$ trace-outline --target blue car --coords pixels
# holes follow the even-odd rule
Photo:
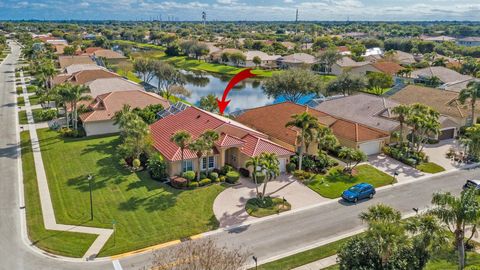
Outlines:
[[[370,184],[366,183],[362,183],[355,185],[346,190],[342,193],[342,198],[347,201],[356,203],[359,200],[367,198],[373,198],[376,192],[374,187]]]

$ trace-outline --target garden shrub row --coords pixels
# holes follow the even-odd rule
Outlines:
[[[422,163],[427,162],[428,162],[428,157],[424,152],[420,152],[412,151],[409,147],[405,146],[404,147],[390,146],[385,146],[382,148],[382,152],[386,155],[391,157],[403,163],[413,167]]]

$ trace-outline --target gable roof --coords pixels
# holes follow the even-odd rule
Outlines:
[[[143,91],[134,90],[132,91],[110,92],[96,97],[89,106],[92,111],[80,115],[81,122],[91,122],[104,121],[112,119],[117,111],[120,111],[125,104],[129,104],[132,109],[137,108],[143,109],[149,105],[156,104],[161,104],[165,108],[169,107],[168,101],[156,94]]]
[[[398,50],[396,50],[393,56],[393,59],[401,64],[407,65],[416,63],[416,61],[414,55],[409,53]]]
[[[99,50],[103,50],[103,48],[101,47],[89,47],[85,49],[84,52],[86,54],[91,55],[95,52]]]
[[[357,94],[335,99],[327,100],[317,105],[315,109],[338,117],[351,120],[389,133],[395,130],[399,126],[399,122],[392,118],[388,118],[391,108],[396,107],[400,103],[381,97],[363,93]]]
[[[80,56],[75,55],[73,56],[60,56],[58,57],[58,61],[60,65],[61,68],[63,69],[71,65],[76,64],[95,64],[95,62],[88,56],[84,55],[80,55]]]
[[[241,145],[240,151],[248,156],[252,156],[262,149],[266,149],[270,152],[276,153],[280,155],[292,155],[293,153],[283,147],[267,140],[267,136],[230,119],[205,111],[195,107],[190,107],[176,114],[165,117],[150,125],[151,132],[154,143],[154,147],[167,159],[171,161],[177,161],[181,160],[181,149],[175,144],[170,139],[173,134],[180,130],[184,130],[190,133],[193,141],[197,138],[206,130],[216,130],[221,134],[220,138],[216,143],[216,147]],[[190,159],[197,158],[195,153],[187,149],[184,152],[184,159]],[[242,134],[242,139],[232,134]],[[251,149],[259,149],[256,151]]]
[[[389,135],[381,131],[344,119],[339,118],[317,110],[290,102],[284,102],[251,109],[248,110],[236,118],[236,120],[252,127],[275,138],[291,145],[296,145],[297,135],[297,130],[294,128],[286,127],[287,122],[292,120],[292,115],[302,113],[306,111],[316,117],[320,124],[331,128],[333,133],[338,137],[360,142],[388,137]]]
[[[245,56],[247,61],[252,61],[254,57],[258,57],[263,61],[271,61],[276,60],[281,57],[279,56],[281,55],[270,55],[264,52],[255,50],[251,50],[244,53]]]
[[[70,75],[66,74],[61,74],[54,77],[53,82],[54,85],[63,83],[67,82],[78,85],[79,84],[85,84],[91,81],[102,78],[119,78],[121,77],[117,74],[104,69],[98,70],[84,70],[76,72]]]
[[[458,100],[458,93],[456,92],[449,91],[415,85],[409,85],[407,86],[390,97],[391,99],[400,103],[407,104],[422,103],[431,107],[444,115],[462,119],[468,117],[470,109],[468,105],[462,105]],[[480,105],[480,101],[477,101],[478,105]]]
[[[383,73],[390,75],[394,75],[399,71],[403,69],[403,67],[396,63],[387,61],[380,61],[378,62],[372,63],[372,66]]]
[[[68,66],[64,69],[65,73],[70,74],[72,74],[79,71],[88,70],[105,70],[105,68],[96,64],[74,64],[69,66]]]

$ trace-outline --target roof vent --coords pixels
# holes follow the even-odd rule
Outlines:
[[[201,116],[202,115],[197,115],[196,119],[199,119]]]

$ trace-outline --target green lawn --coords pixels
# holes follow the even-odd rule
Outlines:
[[[166,48],[158,45],[142,43],[133,41],[123,40],[115,40],[111,42],[114,44],[123,45],[130,45],[139,48],[145,49],[162,50],[162,52]]]
[[[428,163],[423,163],[417,166],[416,168],[421,171],[423,172],[435,174],[446,170],[441,166],[435,163],[431,162],[426,162]]]
[[[169,62],[179,69],[202,71],[225,74],[234,75],[241,71],[246,68],[239,68],[227,65],[213,63],[209,63],[202,60],[198,60],[189,58],[185,56],[173,56],[175,57],[164,56],[159,59]],[[252,73],[256,74],[262,77],[271,77],[274,73],[280,71],[273,71],[258,69],[254,69]]]
[[[25,110],[21,110],[23,111],[18,111],[18,114],[19,124],[28,124],[28,122],[27,115]]]
[[[255,217],[263,217],[276,214],[287,211],[291,209],[291,205],[287,202],[283,202],[283,198],[272,198],[271,201],[272,201],[271,205],[267,207],[263,204],[263,207],[260,199],[255,198],[253,198],[248,200],[246,205],[245,207],[248,214]],[[270,198],[265,198],[266,201]]]
[[[287,270],[307,264],[336,254],[337,252],[344,243],[351,238],[345,238],[338,241],[333,242],[329,244],[299,253],[265,264],[259,266],[258,269],[261,270]]]
[[[31,145],[29,131],[24,131],[20,133],[21,139],[21,144],[22,166],[24,187],[26,215],[28,230],[28,235],[32,243],[40,248],[55,254],[73,257],[82,257],[96,238],[96,235],[56,231],[45,230],[42,215],[42,211],[39,198],[37,182]]]
[[[434,255],[426,265],[425,270],[454,270],[458,269],[458,257],[454,251],[450,250],[449,252],[438,252],[434,254]],[[480,254],[473,252],[467,252],[466,266],[471,266],[480,267]],[[474,268],[477,269],[479,268]]]
[[[88,226],[111,228],[113,219],[117,222],[116,246],[111,238],[99,255],[104,256],[117,254],[193,235],[214,229],[218,227],[218,222],[214,216],[212,207],[214,199],[225,188],[219,185],[215,185],[194,190],[180,191],[150,179],[147,172],[131,173],[119,165],[119,158],[115,156],[116,148],[119,143],[119,136],[114,136],[79,139],[62,139],[57,132],[46,129],[39,129],[38,133],[40,140],[45,167],[56,215],[58,222],[69,224],[81,224]],[[87,178],[90,173],[94,175],[93,195],[95,217],[93,221],[89,221],[89,191]]]
[[[342,192],[353,185],[363,182],[369,183],[376,187],[384,186],[390,184],[394,181],[393,177],[369,165],[360,165],[355,168],[357,175],[351,177],[347,174],[344,174],[339,167],[331,168],[327,175],[317,175],[314,180],[307,183],[308,187],[324,197],[332,199],[340,197]]]
[[[40,100],[38,96],[34,95],[30,96],[29,95],[29,100],[31,105],[35,105],[40,104]]]
[[[25,104],[24,97],[22,96],[18,96],[17,99],[17,106],[25,106]]]

